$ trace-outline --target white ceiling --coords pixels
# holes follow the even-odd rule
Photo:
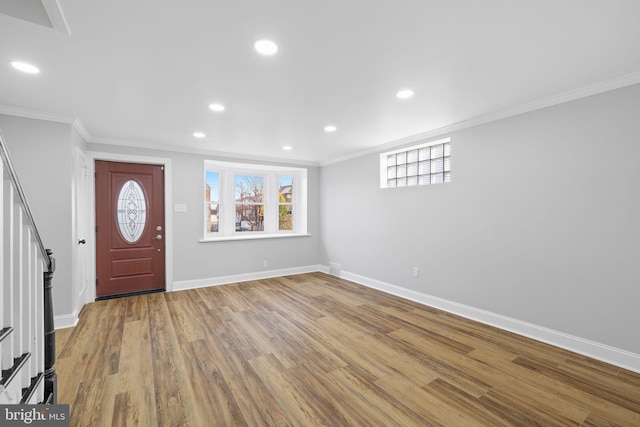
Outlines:
[[[204,150],[248,157],[265,157],[320,164],[436,132],[443,128],[535,104],[538,100],[551,99],[611,81],[640,82],[640,1],[634,0],[273,0],[269,1],[247,0],[112,0],[106,1],[58,0],[70,34],[7,15],[0,15],[0,111],[77,121],[89,141],[190,151]],[[252,49],[255,39],[270,38],[279,44],[279,52],[273,57],[260,56]],[[42,71],[37,75],[20,74],[8,64],[18,59],[36,64]],[[410,100],[395,99],[397,90],[411,87],[416,95]],[[226,105],[226,111],[216,114],[206,107],[214,101]],[[193,131],[202,131],[208,136],[200,141],[192,136]],[[322,130],[329,123],[339,128],[329,135]],[[292,151],[282,151],[283,144],[293,146]]]

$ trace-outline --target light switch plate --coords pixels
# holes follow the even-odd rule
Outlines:
[[[182,213],[187,212],[187,205],[185,204],[175,204],[174,207],[174,211],[178,213]]]

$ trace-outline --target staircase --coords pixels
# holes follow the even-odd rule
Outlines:
[[[2,280],[0,311],[0,364],[1,370],[0,393],[0,404],[15,404],[56,403],[55,336],[51,298],[51,280],[56,266],[50,250],[45,250],[14,169],[3,138],[0,132],[0,167],[3,180],[0,190],[2,228],[0,228],[0,276]]]

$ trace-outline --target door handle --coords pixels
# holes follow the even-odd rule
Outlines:
[[[161,240],[163,239],[163,236],[159,234],[158,235],[154,237],[154,239]]]
[[[78,240],[78,244],[86,244],[86,240],[84,239],[80,240]]]

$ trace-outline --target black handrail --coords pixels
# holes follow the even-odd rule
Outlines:
[[[0,130],[0,155],[3,161],[4,167],[8,174],[21,203],[24,209],[26,220],[32,232],[46,267],[46,271],[50,271],[52,267],[52,261],[43,244],[32,215],[25,195],[20,184],[15,170],[12,163],[10,155],[5,145],[4,138]]]

